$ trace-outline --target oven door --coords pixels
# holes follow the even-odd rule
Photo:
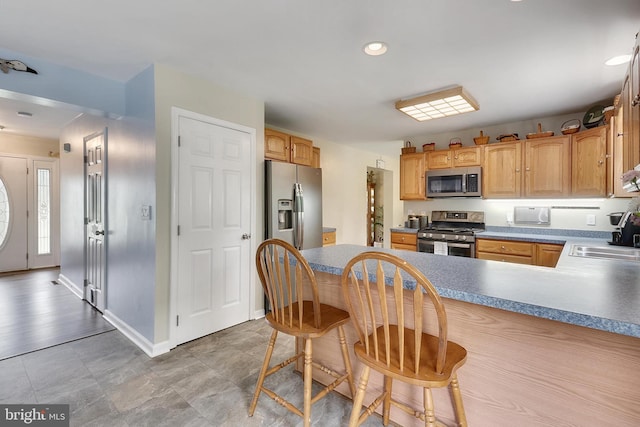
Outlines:
[[[450,256],[455,256],[468,257],[475,258],[475,243],[467,243],[447,242],[447,254]],[[417,248],[418,246],[418,252],[434,253],[435,241],[431,240],[422,239],[418,239]]]

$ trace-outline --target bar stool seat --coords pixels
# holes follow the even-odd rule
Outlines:
[[[302,255],[289,243],[276,239],[271,239],[262,243],[258,248],[256,255],[256,263],[258,274],[271,309],[264,318],[273,329],[248,414],[253,416],[261,391],[292,412],[302,417],[304,426],[308,427],[311,422],[311,405],[333,390],[345,380],[349,385],[351,395],[355,396],[355,388],[343,325],[350,321],[350,317],[347,311],[320,302],[315,275]],[[297,407],[264,385],[264,379],[301,358],[304,360],[303,382],[304,386],[304,400],[302,411]],[[338,373],[313,361],[313,339],[322,336],[337,329],[344,365],[344,373]],[[277,336],[279,332],[304,340],[304,349],[283,362],[269,369],[269,367]],[[312,397],[312,371],[314,367],[336,379]]]

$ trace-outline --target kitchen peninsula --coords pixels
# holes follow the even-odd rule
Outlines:
[[[556,268],[541,267],[386,249],[418,267],[431,280],[444,300],[449,322],[449,338],[468,349],[467,363],[459,370],[459,377],[469,426],[537,426],[634,425],[640,417],[640,369],[640,264],[636,262],[579,258],[568,255],[572,244],[606,245],[605,240],[568,238]],[[323,301],[344,308],[340,284],[341,268],[356,254],[373,248],[350,245],[340,245],[302,251],[316,275]],[[453,414],[448,394],[443,390],[434,390],[437,417],[453,426]],[[337,338],[330,336],[318,341],[314,349],[314,357],[324,361],[338,356]],[[421,392],[394,382],[394,390],[413,406],[420,407],[422,402]],[[402,425],[423,425],[418,421],[392,409],[392,419]],[[348,326],[347,336],[351,348],[356,336]],[[381,385],[380,378],[372,376],[370,384]],[[353,357],[355,373],[359,378],[359,366]],[[349,395],[345,388],[337,388],[341,393]],[[325,381],[319,373],[318,380]]]

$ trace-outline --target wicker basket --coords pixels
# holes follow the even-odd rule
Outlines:
[[[581,126],[581,121],[578,119],[570,119],[562,124],[561,127],[561,132],[563,135],[567,135],[575,133],[579,131]]]
[[[402,154],[408,154],[415,153],[416,151],[416,147],[403,147],[401,150]]]
[[[480,132],[480,136],[478,137],[474,137],[473,139],[475,144],[478,145],[484,145],[488,143],[490,137],[488,136],[484,136],[482,129]]]
[[[432,143],[426,143],[422,145],[422,148],[423,152],[434,151],[435,149],[435,142],[430,142]]]
[[[519,137],[517,133],[512,133],[514,134],[507,134],[499,135],[496,139],[501,142],[507,142],[512,141],[519,140]]]

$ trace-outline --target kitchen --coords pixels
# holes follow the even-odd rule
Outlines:
[[[260,96],[254,95],[256,99],[211,84],[203,79],[197,79],[175,72],[167,66],[158,66],[156,78],[159,122],[156,135],[144,136],[144,150],[135,150],[136,144],[132,142],[120,147],[120,153],[132,148],[140,155],[138,164],[133,161],[123,173],[137,171],[143,164],[142,175],[135,175],[145,182],[156,182],[154,188],[142,188],[144,194],[150,194],[148,203],[154,207],[152,222],[143,223],[145,228],[139,229],[133,225],[127,230],[130,240],[123,239],[124,233],[118,233],[114,238],[122,252],[113,268],[114,278],[125,284],[118,291],[118,299],[112,302],[112,308],[152,345],[165,343],[169,336],[169,270],[168,237],[170,228],[170,184],[167,175],[170,170],[168,104],[176,104],[234,122],[246,124],[258,129],[257,147],[263,142],[259,132],[265,127],[265,108]],[[361,124],[355,124],[363,133],[361,138],[345,131],[342,137],[332,137],[318,129],[317,132],[303,123],[302,117],[267,116],[266,124],[311,139],[321,148],[324,188],[327,189],[324,218],[325,226],[336,227],[338,243],[360,243],[365,241],[365,229],[360,225],[360,214],[366,205],[364,191],[366,166],[375,165],[377,160],[383,160],[387,169],[393,172],[393,189],[399,189],[399,155],[405,139],[417,145],[433,140],[438,141],[439,148],[445,148],[452,137],[460,137],[467,146],[481,129],[464,123],[455,129],[469,129],[468,134],[447,132],[443,129],[431,131],[428,138],[414,122],[410,131],[397,133],[391,138],[385,129],[407,120],[390,106],[391,120],[379,120],[383,125],[371,129]],[[553,211],[551,216],[552,228],[572,228],[610,232],[614,228],[608,224],[606,213],[625,210],[627,201],[617,200],[577,200],[564,199],[557,203],[526,200],[527,204],[573,207]],[[520,206],[523,201],[475,200],[457,201],[399,202],[385,211],[392,215],[394,225],[404,224],[410,210],[416,213],[435,210],[469,210],[485,212],[485,223],[491,226],[508,226],[506,215],[515,206]],[[558,131],[563,118],[549,112],[548,108],[534,114],[520,115],[499,125],[483,126],[485,133],[493,138],[503,133],[518,132],[522,135],[535,131],[536,122],[543,122],[546,128]],[[553,2],[547,5],[547,12],[557,26],[564,25],[564,16],[573,16],[572,7],[581,8],[580,4],[558,6]],[[142,243],[142,249],[152,254],[150,262],[134,268],[126,263],[127,258],[135,258],[136,253],[128,253],[130,243],[135,241]],[[484,64],[484,72],[494,74],[493,82],[487,85],[496,92],[510,91],[510,88],[498,87],[504,76],[499,74],[501,67],[494,67],[498,58],[490,56]],[[78,174],[77,167],[69,160],[76,159],[77,151],[73,150],[60,158],[69,179],[62,182],[67,186]],[[492,26],[504,25],[502,36],[511,30],[515,36],[539,27],[522,29],[519,20],[515,19]],[[138,199],[131,193],[121,206],[128,208],[127,218],[138,218]],[[72,250],[65,253],[64,264],[73,273],[76,266],[67,261],[78,255],[76,244],[67,240],[63,243]],[[603,98],[609,99],[616,91],[609,87],[606,92],[583,102],[585,108]],[[492,101],[474,91],[482,106],[480,111],[466,116],[485,114]],[[540,68],[537,62],[525,77],[531,81],[546,80],[545,76],[539,76]],[[488,19],[495,11],[490,7],[470,15],[476,20]],[[605,5],[594,4],[590,16],[603,18]],[[366,139],[360,146],[342,145],[342,139],[355,140]],[[596,226],[586,226],[586,217],[596,211]],[[120,182],[121,194],[126,195],[130,180],[124,179]],[[76,220],[76,214],[67,210],[64,216],[65,221]],[[584,110],[572,109],[571,117],[583,117]],[[415,93],[407,88],[392,96],[398,97]],[[72,185],[65,188],[67,196],[78,190],[77,186]],[[633,11],[634,2],[618,5]],[[566,98],[570,98],[577,93],[576,89],[564,93]],[[261,171],[262,163],[256,159],[255,169]],[[173,93],[186,86],[190,87],[182,94]],[[567,35],[561,34],[555,36],[555,43]],[[629,34],[626,45],[631,45],[633,35]],[[260,147],[255,155],[258,160],[262,157]],[[252,309],[257,313],[261,307],[257,304]],[[315,122],[320,120],[319,115],[314,111]],[[203,99],[202,93],[210,94],[209,99]],[[637,31],[637,22],[633,22],[634,29],[630,33]],[[464,42],[472,41],[473,37],[466,36]],[[304,93],[307,88],[298,88],[298,93]],[[382,23],[371,16],[370,22]],[[261,235],[259,225],[254,235]],[[341,91],[334,86],[329,86],[335,92]],[[262,201],[261,195],[257,195],[255,200]],[[75,237],[67,232],[65,238]],[[156,232],[158,238],[149,239]],[[348,85],[354,85],[354,80],[349,80]],[[448,134],[440,138],[436,136],[443,133]],[[259,214],[255,223],[261,223]],[[629,13],[631,21],[636,15]],[[539,55],[547,52],[530,52]],[[551,87],[549,91],[563,88]],[[493,123],[485,116],[486,123]],[[433,126],[451,127],[445,124]],[[530,62],[520,61],[524,66]],[[461,116],[462,121],[471,120]],[[7,89],[17,91],[14,86]],[[119,86],[113,93],[120,92]],[[354,212],[353,216],[343,213]],[[86,57],[94,56],[89,52]],[[518,124],[525,119],[524,125]],[[496,129],[501,126],[507,129]]]

